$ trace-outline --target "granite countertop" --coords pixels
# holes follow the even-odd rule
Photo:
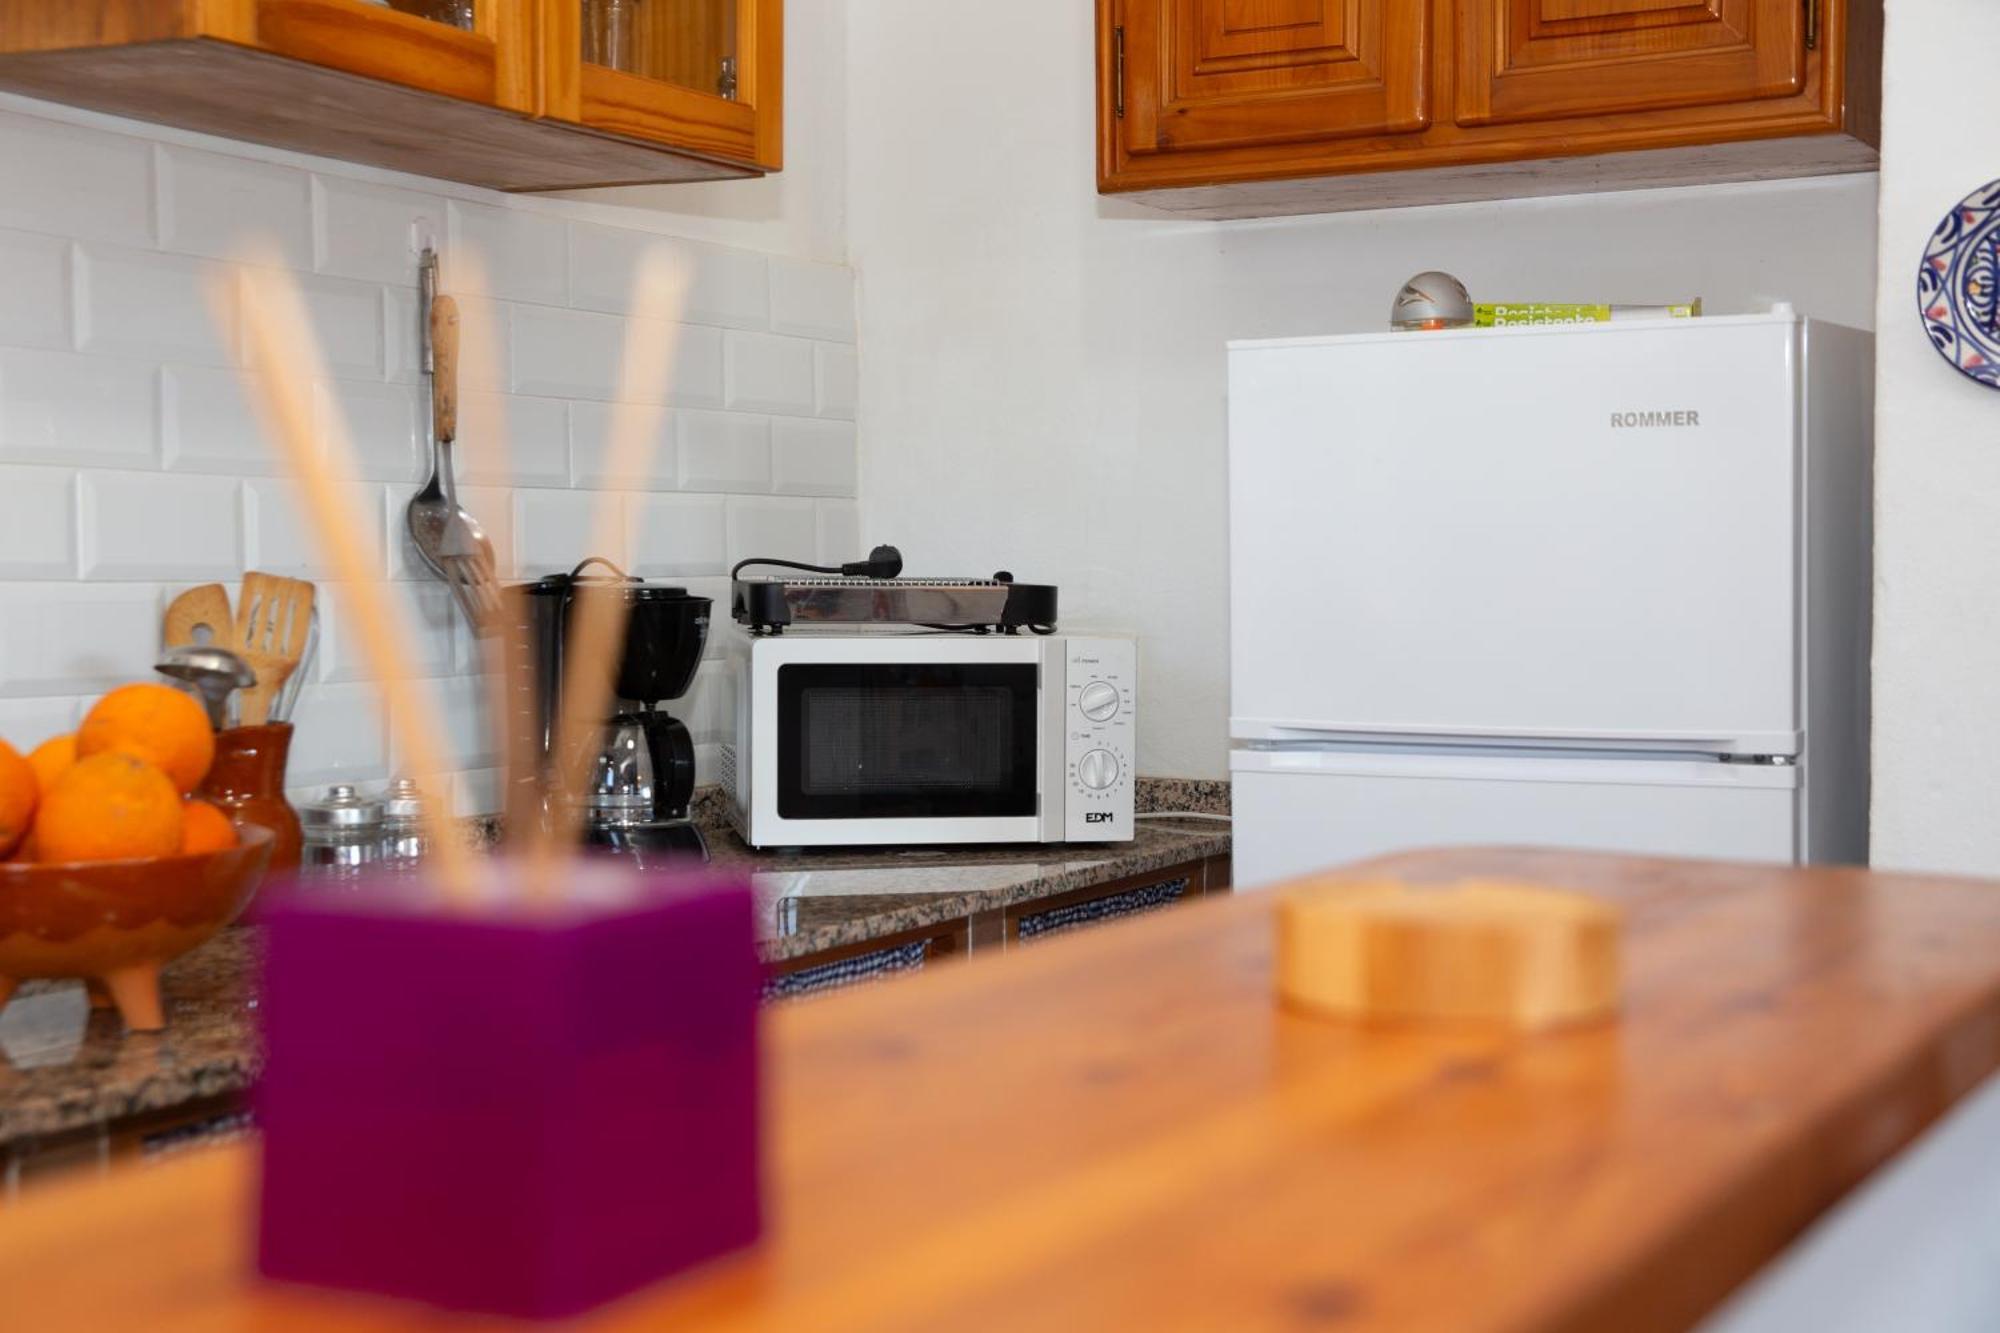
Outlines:
[[[29,983],[0,1014],[0,1152],[37,1137],[63,1134],[246,1091],[262,1062],[253,979],[261,937],[254,926],[227,930],[166,969],[163,985],[169,1027],[161,1034],[126,1034],[114,1012],[90,1010],[79,982]],[[1132,842],[1094,845],[963,847],[810,851],[786,855],[755,852],[728,831],[707,832],[713,865],[751,871],[760,955],[775,963],[1229,852],[1229,826],[1212,821],[1147,819]]]
[[[708,834],[712,863],[718,867],[751,866],[760,956],[768,962],[779,962],[1037,899],[1045,898],[1194,860],[1228,854],[1231,843],[1228,825],[1210,821],[1147,819],[1131,842],[1045,846],[874,849],[858,852],[822,850],[780,857],[751,850],[730,832]]]

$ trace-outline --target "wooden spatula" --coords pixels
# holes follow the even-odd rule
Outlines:
[[[163,647],[170,648],[199,644],[231,648],[235,643],[234,618],[224,585],[212,583],[191,588],[178,595],[168,606],[163,622]]]
[[[231,646],[256,673],[256,683],[240,695],[241,720],[245,726],[267,723],[272,704],[298,665],[305,648],[316,593],[312,583],[253,571],[245,574],[234,623]]]

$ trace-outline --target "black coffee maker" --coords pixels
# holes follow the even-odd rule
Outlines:
[[[647,583],[594,556],[571,571],[519,587],[529,629],[523,643],[529,653],[527,736],[539,750],[528,767],[541,792],[551,800],[555,734],[562,693],[573,671],[591,669],[614,672],[615,711],[606,721],[582,800],[586,843],[619,850],[706,853],[699,834],[687,818],[695,777],[695,747],[685,726],[660,706],[686,694],[702,658],[712,602],[683,588]],[[623,644],[612,663],[580,664],[566,661],[571,616],[580,600],[597,596],[620,596],[628,603]]]

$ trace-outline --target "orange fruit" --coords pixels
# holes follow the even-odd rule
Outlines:
[[[90,710],[77,734],[76,751],[79,760],[107,753],[125,753],[157,767],[170,778],[181,795],[188,795],[199,785],[214,759],[214,734],[202,705],[190,696],[163,684],[142,683],[118,687],[101,698]]]
[[[77,758],[75,733],[68,733],[42,742],[27,755],[27,761],[36,776],[40,793],[45,795],[61,775]]]
[[[182,841],[179,849],[183,854],[224,850],[237,846],[239,841],[237,831],[229,816],[218,807],[204,800],[190,798],[184,803]]]
[[[34,835],[40,859],[53,862],[93,861],[173,855],[180,849],[184,822],[183,801],[163,771],[132,755],[113,752],[83,757],[59,779],[42,803],[35,819]]]
[[[12,746],[0,739],[0,860],[9,856],[30,831],[39,799],[39,789],[33,768]]]

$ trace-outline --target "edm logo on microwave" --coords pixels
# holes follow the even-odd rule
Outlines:
[[[1085,824],[1096,824],[1113,822],[1115,818],[1115,812],[1109,811],[1085,812],[1084,820]]]

